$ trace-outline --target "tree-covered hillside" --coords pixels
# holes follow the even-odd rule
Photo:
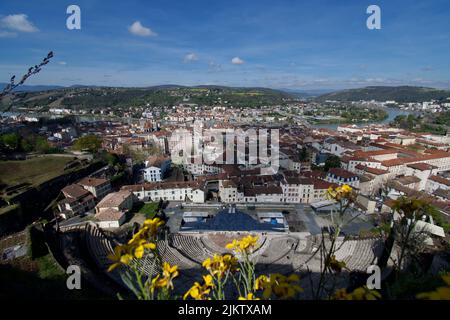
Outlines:
[[[368,101],[372,100],[379,101],[391,101],[393,100],[400,103],[411,102],[420,102],[433,100],[441,100],[450,98],[450,90],[443,90],[423,87],[405,86],[389,87],[391,86],[372,86],[363,88],[344,90],[330,93],[322,95],[316,98],[317,101],[335,100],[336,101],[358,101],[363,100]]]
[[[281,91],[264,88],[238,88],[213,86],[186,87],[169,85],[145,88],[86,87],[67,88],[37,92],[25,92],[17,93],[12,100],[12,105],[9,98],[7,104],[17,108],[32,108],[39,107],[43,110],[53,108],[85,109],[147,106],[168,106],[180,103],[206,105],[229,105],[241,107],[256,107],[264,105],[271,105],[282,104],[295,99],[291,94]],[[6,108],[5,101],[2,109]]]

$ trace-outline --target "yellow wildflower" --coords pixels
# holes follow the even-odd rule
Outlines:
[[[417,297],[419,299],[440,300],[450,300],[450,275],[448,275],[442,277],[447,286],[443,287],[438,287],[435,291],[423,293],[418,294]]]
[[[300,280],[299,276],[295,274],[291,274],[291,275],[287,277],[283,275],[279,274],[272,274],[268,277],[264,275],[257,278],[255,282],[255,290],[263,290],[263,298],[269,299],[273,293],[277,298],[282,299],[286,299],[295,297],[298,293],[304,291],[298,284]]]
[[[148,230],[145,228],[141,228],[140,230],[133,235],[132,240],[131,238],[128,242],[129,245],[133,245],[135,243],[140,241],[141,240],[147,240],[148,238]]]
[[[152,250],[156,249],[156,244],[149,242],[148,242],[145,240],[139,240],[139,242],[133,245],[134,255],[135,258],[141,259],[143,256],[145,252],[145,249],[149,249]]]
[[[208,258],[201,264],[206,269],[213,275],[218,275],[221,277],[228,271],[234,272],[236,266],[238,262],[237,258],[229,254],[221,255],[214,254],[213,258]]]
[[[227,244],[226,247],[228,249],[233,250],[239,247],[239,242],[235,239],[234,238],[232,242]]]
[[[329,187],[327,191],[327,194],[328,198],[338,201],[342,200],[343,199],[351,199],[353,196],[353,190],[351,186],[347,185],[342,185],[344,186],[339,186],[335,188]]]
[[[165,278],[160,278],[160,277],[159,273],[155,278],[152,279],[150,286],[151,292],[153,293],[156,289],[161,288],[167,287],[168,280]]]
[[[255,290],[263,290],[263,296],[266,300],[267,299],[271,296],[272,292],[272,288],[271,281],[270,277],[269,277],[265,275],[260,275],[255,281]]]
[[[166,287],[173,290],[173,279],[179,275],[178,266],[174,265],[175,266],[170,266],[170,264],[166,262],[163,262],[163,267],[162,265],[163,270],[162,275],[163,273],[163,280],[164,278],[167,282]]]
[[[332,255],[325,263],[325,266],[330,268],[336,272],[340,273],[342,270],[342,269],[346,268],[346,263],[342,261],[338,261],[335,256],[336,255]]]
[[[255,297],[253,293],[249,293],[246,297],[239,297],[238,300],[259,300],[261,299],[256,297],[256,295]]]
[[[343,193],[348,193],[352,192],[352,190],[351,186],[344,184],[341,189]]]
[[[257,246],[256,245],[257,243],[258,237],[254,237],[250,235],[249,235],[245,237],[240,241],[240,249],[243,250],[252,249]]]
[[[214,286],[213,281],[213,279],[211,275],[205,275],[207,276],[203,276],[204,281],[203,285],[201,285],[197,282],[195,282],[193,286],[187,291],[183,297],[183,300],[185,300],[189,297],[190,297],[196,300],[206,300],[207,296],[210,292],[212,287]]]
[[[156,237],[159,227],[163,225],[165,223],[159,218],[155,218],[153,219],[148,219],[144,221],[143,228],[148,231],[150,237]]]
[[[333,295],[332,299],[335,300],[346,300],[346,299],[348,295],[345,288],[341,288],[341,289],[336,290],[334,294]]]
[[[257,278],[256,277],[255,284],[255,290],[259,290],[263,289],[266,283],[269,282],[269,277],[265,276],[267,275],[262,275]]]
[[[332,297],[333,300],[374,300],[381,299],[382,297],[380,293],[378,291],[369,289],[365,286],[357,288],[352,292],[348,294],[345,288],[339,289],[336,291]]]
[[[131,262],[133,258],[132,254],[130,254],[130,249],[128,246],[124,245],[119,245],[114,248],[114,254],[108,255],[108,259],[112,261],[113,262],[109,267],[107,271],[110,272],[121,265],[127,265]]]
[[[255,236],[248,235],[239,241],[235,239],[230,243],[226,245],[226,248],[238,252],[245,253],[249,253],[253,252],[256,247],[258,239],[258,238],[259,237]]]

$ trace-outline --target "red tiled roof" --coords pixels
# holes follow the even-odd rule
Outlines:
[[[112,208],[108,208],[104,210],[96,214],[95,213],[95,218],[100,221],[116,221],[120,220],[125,213],[121,211],[116,210]]]
[[[84,178],[78,182],[79,185],[86,186],[97,187],[104,184],[108,182],[109,181],[105,179],[93,178]]]
[[[255,196],[259,194],[267,194],[265,195],[280,194],[280,196],[283,192],[281,187],[277,186],[269,186],[267,187],[254,187],[250,189],[245,189],[244,192],[244,196]]]
[[[335,174],[333,175],[345,178],[350,178],[355,177],[358,175],[356,174],[341,168],[332,168],[330,169],[329,169],[328,173]]]
[[[421,170],[421,171],[430,170],[437,167],[424,163],[414,163],[412,164],[408,164],[407,166],[414,169]]]
[[[447,179],[443,177],[435,175],[433,175],[429,177],[429,179],[440,184],[443,184],[447,186],[450,186],[450,179]]]
[[[136,192],[144,190],[166,189],[179,188],[184,188],[201,189],[201,185],[199,182],[195,181],[185,181],[181,182],[161,182],[149,183],[134,185],[126,185],[121,188],[121,190],[128,190],[132,192]]]
[[[393,149],[381,149],[383,150],[365,151],[358,151],[354,152],[354,156],[359,157],[371,157],[380,155],[395,154],[396,154],[400,151]]]
[[[72,185],[67,186],[61,190],[66,198],[79,199],[87,196],[91,193],[80,186],[76,184],[72,184]]]
[[[338,186],[337,184],[331,183],[323,180],[317,179],[312,179],[313,185],[314,185],[314,189],[318,190],[321,189],[329,189],[327,188],[332,187],[334,188]]]
[[[389,167],[402,165],[411,161],[406,158],[398,158],[396,159],[386,160],[381,162],[382,165],[386,167]]]
[[[362,170],[375,175],[380,175],[388,173],[388,171],[386,170],[376,168],[365,166],[361,164],[359,164],[354,167],[357,169]]]

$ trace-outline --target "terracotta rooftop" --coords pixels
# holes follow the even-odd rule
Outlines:
[[[280,196],[283,192],[281,187],[277,186],[271,186],[267,187],[254,187],[250,189],[245,189],[244,194],[244,196],[255,196],[260,194],[264,194],[268,195],[273,194],[280,194]]]
[[[84,178],[78,182],[78,184],[84,186],[97,187],[109,182],[105,179],[94,178],[90,178],[86,177],[88,178]]]
[[[314,189],[329,189],[327,188],[332,187],[334,188],[338,186],[337,184],[331,183],[323,180],[317,179],[312,179],[312,182],[314,186]]]
[[[396,158],[398,159],[393,159],[389,160],[381,161],[381,164],[386,167],[400,166],[401,165],[411,162],[415,161],[414,160],[412,161],[407,158]]]
[[[100,221],[116,221],[120,220],[125,213],[112,208],[108,208],[104,210],[96,214],[95,213],[95,218]]]
[[[198,182],[194,181],[185,181],[181,182],[162,182],[148,183],[136,185],[127,185],[122,187],[121,190],[126,191],[136,192],[144,190],[152,190],[182,188],[202,189],[201,188],[202,184]]]
[[[433,195],[449,200],[450,200],[450,189],[445,190],[440,188],[433,192]]]
[[[61,190],[66,198],[79,199],[87,196],[91,193],[80,186],[76,184],[72,184],[72,185],[67,186]]]
[[[395,154],[396,154],[400,151],[393,149],[381,149],[383,150],[365,151],[358,151],[354,152],[354,156],[359,157],[371,157],[380,155]]]
[[[288,184],[305,185],[311,185],[313,184],[313,180],[311,178],[297,177],[285,177],[285,179]]]
[[[429,177],[429,179],[440,184],[443,184],[450,187],[450,179],[445,178],[441,176],[433,175]]]
[[[368,173],[370,173],[376,175],[380,175],[388,173],[388,171],[386,170],[376,168],[365,166],[361,164],[359,164],[354,167],[357,169],[362,170]]]
[[[402,184],[403,185],[408,185],[414,183],[420,182],[421,181],[420,178],[419,178],[415,176],[401,176],[403,177],[398,177],[397,176],[396,181]]]
[[[408,164],[407,166],[411,168],[416,169],[421,171],[430,170],[437,168],[438,167],[434,166],[424,163],[414,163],[412,164]]]
[[[340,168],[332,168],[328,170],[329,175],[330,173],[340,177],[347,178],[357,177],[358,175],[354,173],[344,169]]]
[[[153,166],[158,167],[160,167],[166,160],[170,160],[170,158],[163,156],[151,156],[147,158],[147,167]]]
[[[123,203],[131,194],[131,192],[127,190],[121,190],[121,191],[108,194],[98,203],[97,207],[100,208],[104,208],[117,207]]]

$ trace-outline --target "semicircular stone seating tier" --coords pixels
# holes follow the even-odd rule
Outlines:
[[[345,241],[337,246],[338,250],[336,252],[336,259],[340,261],[344,261],[346,265],[350,270],[361,271],[365,272],[370,265],[375,264],[382,251],[382,246],[379,239],[365,239],[361,240],[349,240]]]
[[[206,249],[201,240],[198,236],[194,235],[189,235],[174,233],[169,236],[169,242],[171,246],[181,253],[181,254],[189,259],[194,261],[198,263],[201,263],[212,254]]]
[[[337,260],[345,262],[347,268],[351,271],[366,271],[368,266],[376,263],[378,258],[382,254],[383,244],[380,239],[359,239],[357,240],[352,240],[338,241],[336,244],[336,248],[335,255]],[[320,252],[316,252],[320,246],[316,240],[312,239],[316,245],[313,244],[311,248],[311,252],[304,251],[295,255],[294,262],[295,269],[300,270],[308,270],[316,272],[321,270]],[[328,246],[329,242],[326,242],[326,246]]]
[[[123,284],[120,275],[119,270],[117,269],[111,272],[106,272],[109,267],[112,263],[107,256],[114,253],[113,244],[97,226],[93,224],[89,224],[86,229],[85,237],[86,245],[88,249],[90,255],[96,264],[101,270],[105,271],[108,276],[118,283]]]
[[[209,254],[209,256],[213,256],[215,254],[221,254],[232,253],[232,250],[226,249],[226,245],[234,240],[234,239],[239,240],[248,235],[253,235],[259,237],[256,245],[256,249],[253,253],[253,255],[257,255],[264,247],[266,241],[266,237],[260,234],[250,233],[223,233],[211,233],[204,235],[200,238],[203,246]]]
[[[261,250],[259,254],[254,254],[255,261],[259,264],[273,264],[278,262],[284,258],[287,257],[290,252],[294,252],[298,244],[299,239],[292,237],[284,236],[270,238],[266,241],[267,245],[263,247],[266,249],[263,251]]]

